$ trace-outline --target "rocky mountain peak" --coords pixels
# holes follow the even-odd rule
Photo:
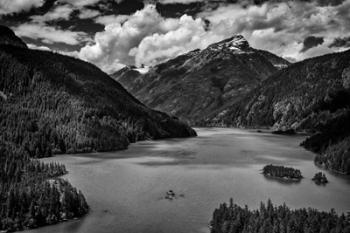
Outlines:
[[[244,49],[250,47],[248,41],[241,35],[236,35],[228,39],[229,40],[225,43],[229,46],[232,46],[237,48]]]
[[[0,26],[0,45],[10,45],[19,47],[23,48],[27,48],[27,45],[18,37],[15,34],[11,29],[5,26],[1,25]]]
[[[234,35],[234,36],[214,44],[210,45],[208,48],[215,51],[224,50],[237,51],[237,52],[246,50],[246,49],[250,48],[250,46],[247,40],[241,35]]]

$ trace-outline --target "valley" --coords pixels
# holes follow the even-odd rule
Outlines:
[[[147,73],[141,74],[137,70],[127,67],[111,75],[117,80],[129,91],[147,105],[176,116],[192,125],[199,126],[210,126],[252,128],[270,128],[276,132],[306,132],[312,135],[300,144],[307,149],[320,154],[315,158],[315,162],[324,167],[345,174],[350,174],[350,149],[349,145],[350,128],[349,124],[350,98],[349,72],[350,64],[350,50],[308,59],[292,64],[279,57],[268,52],[251,48],[245,38],[239,35],[211,45],[207,49],[193,51],[151,68]]]
[[[323,170],[314,165],[313,160],[315,154],[297,146],[306,136],[284,136],[267,133],[258,133],[254,130],[247,130],[216,128],[195,128],[198,134],[197,138],[146,141],[133,144],[125,151],[70,155],[62,155],[44,159],[45,162],[58,162],[64,164],[70,172],[64,178],[83,191],[91,208],[90,213],[83,219],[33,230],[24,233],[34,233],[55,232],[59,233],[120,232],[136,233],[144,231],[151,233],[167,232],[174,233],[197,233],[210,232],[208,225],[216,208],[223,202],[228,202],[231,197],[241,206],[248,205],[250,209],[260,208],[260,202],[266,202],[269,198],[276,205],[285,204],[292,209],[308,207],[315,208],[321,211],[330,211],[333,207],[337,214],[346,213],[349,209],[350,182],[349,177]],[[299,183],[287,183],[267,178],[261,174],[263,166],[270,163],[300,169],[304,177]],[[318,186],[311,179],[319,170],[326,174],[329,182],[326,186]],[[170,189],[177,195],[184,195],[172,200],[166,199],[165,195]]]
[[[182,35],[190,34],[194,27],[200,26],[201,35],[210,35],[210,44],[203,39],[204,46],[191,45],[182,51],[179,47],[152,54],[153,60],[146,65],[141,62],[143,54],[137,49],[146,49],[151,38],[123,55],[124,46],[130,46],[138,40],[111,39],[101,31],[93,37],[81,31],[76,39],[87,42],[80,52],[57,51],[35,45],[26,37],[20,38],[8,27],[0,25],[0,232],[23,231],[27,233],[55,232],[60,233],[120,232],[131,233],[184,233],[323,232],[346,233],[350,231],[350,84],[350,50],[345,49],[319,56],[310,56],[297,62],[251,45],[245,37],[237,33],[225,38],[209,32],[212,24],[208,18],[197,18],[190,30],[180,31]],[[161,14],[154,14],[158,10],[165,14],[176,8],[191,14],[201,10],[220,10],[223,2],[210,1],[208,5],[191,3],[192,9],[186,9],[185,4],[156,4],[151,2],[145,5],[147,20],[142,19],[143,13],[138,11],[132,16],[102,16],[95,23],[105,24],[110,20],[118,20],[114,25],[105,25],[105,30],[118,34],[126,24],[133,29],[126,34],[144,36],[135,25],[139,23],[144,26],[154,20],[161,20],[159,25],[149,28],[161,44],[157,30],[176,30],[176,19],[163,19]],[[192,18],[185,15],[179,19],[182,26],[192,22]],[[106,47],[106,43],[119,47],[116,55]],[[79,5],[74,7],[74,16],[83,19],[86,15],[77,15]],[[125,59],[125,64],[111,57],[120,55]],[[305,39],[300,53],[304,53],[309,39]],[[171,34],[166,42],[182,38]],[[323,38],[311,37],[317,43],[324,43]],[[86,14],[95,14],[96,9],[88,8]],[[38,23],[39,16],[32,16],[31,21]],[[58,8],[68,5],[52,2]],[[44,14],[47,19],[58,14]],[[60,35],[56,39],[68,35],[61,31]],[[117,5],[128,6],[117,0]],[[197,35],[193,40],[201,40]]]

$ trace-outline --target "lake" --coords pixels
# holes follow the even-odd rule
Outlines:
[[[235,202],[242,205],[246,204],[251,208],[257,208],[261,202],[270,198],[275,205],[284,203],[293,208],[310,207],[328,211],[333,207],[338,213],[350,211],[350,178],[325,171],[329,182],[326,186],[317,186],[311,179],[315,173],[321,170],[313,164],[314,154],[298,146],[305,136],[285,136],[238,129],[206,128],[195,129],[199,136],[195,138],[137,142],[130,146],[128,150],[114,152],[71,155],[60,155],[43,161],[55,161],[65,164],[69,172],[64,178],[68,179],[74,186],[83,191],[91,208],[89,214],[84,218],[25,232],[36,233],[52,232],[57,233],[163,233],[192,233],[209,232],[208,223],[215,208],[233,196]],[[304,178],[300,183],[285,183],[265,178],[261,173],[262,166],[270,163],[290,166],[300,169]],[[167,190],[173,190],[179,197],[174,200],[164,199]]]

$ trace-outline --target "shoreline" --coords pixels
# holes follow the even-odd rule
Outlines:
[[[86,217],[87,219],[84,223],[84,224],[72,224],[75,225],[80,226],[79,231],[76,232],[84,232],[84,228],[86,231],[87,227],[93,227],[90,224],[95,221],[96,216],[96,212],[99,216],[99,214],[105,214],[99,211],[103,211],[101,210],[96,207],[96,203],[94,204],[95,200],[98,200],[93,198],[89,198],[91,201],[91,205],[92,203],[91,209],[87,214],[77,220],[80,220]],[[98,156],[98,154],[85,157],[81,159],[75,160],[74,158],[74,154],[66,154],[62,157],[67,156],[67,159],[61,159],[56,161],[67,165],[68,165],[67,170],[69,170],[69,174],[72,174],[72,167],[75,163],[79,164],[91,161],[95,161],[96,159],[99,161]],[[216,134],[219,133],[224,132],[224,134],[232,134],[228,131],[220,131],[218,128],[217,133],[213,132],[213,136],[209,136],[213,141],[214,142],[218,140],[220,138],[226,138],[228,137],[224,135]],[[182,189],[181,186],[176,185],[172,186],[172,182],[166,182],[166,183],[171,185],[169,187],[163,184],[159,184],[159,186],[163,187],[162,193],[165,190],[173,189],[175,190]],[[84,187],[84,185],[81,181],[83,178],[79,172],[74,172],[74,176],[72,177],[80,176],[80,178],[79,179],[75,178],[72,179],[75,181],[75,186],[78,187],[77,184],[83,184],[83,186],[78,186],[80,187]],[[70,224],[68,223],[73,222],[74,222],[74,219],[71,219],[71,220],[60,222],[53,225],[60,224],[64,227],[57,227],[59,229],[68,229]],[[321,205],[322,206],[315,205],[311,205],[307,204],[302,206],[308,207],[315,208],[319,210],[328,210],[331,208],[325,208]],[[143,147],[135,146],[139,149],[140,155],[141,156],[146,156],[148,155],[147,150],[143,150]],[[124,149],[120,152],[114,157],[120,157],[125,158],[123,155],[127,154]],[[56,229],[56,227],[46,229],[42,230],[37,231],[39,232],[44,232],[48,231],[52,229]],[[189,194],[185,196],[189,199],[193,198],[193,194],[189,193]],[[285,179],[281,179],[282,182],[287,183],[296,183],[294,182],[289,182]],[[112,207],[110,208],[113,208],[109,210],[114,210],[116,211],[112,211],[112,216],[113,215],[118,211]],[[199,134],[198,140],[202,141],[201,136],[201,131],[199,131],[198,130]],[[167,144],[168,140],[164,140],[164,143],[160,140],[159,144]],[[107,157],[112,159],[117,162],[115,164],[120,163],[113,159],[113,154],[110,154],[112,155]],[[115,184],[112,184],[112,186],[118,186],[120,190],[121,189],[125,186],[119,186]],[[288,205],[295,206],[292,208],[297,208],[295,204],[290,205],[292,204],[291,203],[287,201]],[[55,159],[60,157],[61,156],[57,155],[52,157],[51,158]],[[272,184],[270,185],[279,187],[282,186],[276,183],[277,184]],[[309,160],[309,162],[313,164],[313,160],[311,156]],[[269,137],[261,137],[265,139],[263,140],[268,140],[270,141]],[[170,176],[170,180],[172,180],[171,175],[172,177],[172,173],[170,172],[171,173],[166,173]],[[305,184],[305,181],[300,184],[302,188]],[[276,197],[268,195],[274,200],[276,200]],[[264,201],[267,199],[263,198],[261,198],[256,200],[260,200]],[[65,223],[66,221],[68,225],[66,228],[65,225],[60,223]],[[345,212],[342,210],[337,210],[338,214],[339,213],[341,212]],[[90,169],[96,169],[93,165],[92,168],[89,164]],[[183,179],[178,179],[175,175],[174,179],[177,180],[181,180]],[[253,205],[250,201],[250,204],[248,199],[247,202],[249,205]],[[95,195],[94,192],[92,194],[90,190],[89,195]],[[176,206],[175,205],[178,202],[174,202],[175,204],[171,204],[170,205]],[[274,156],[278,156],[278,152],[276,152]],[[170,202],[166,202],[165,205],[169,205]],[[298,141],[297,139],[293,139],[294,142]],[[295,144],[295,147],[299,147],[294,143],[291,144],[293,145]],[[124,159],[122,163],[124,166],[125,164]],[[252,138],[254,139],[256,135],[251,135],[253,136]],[[107,159],[107,161],[103,160],[106,161],[103,163],[109,163]],[[334,205],[336,209],[338,208],[337,205]],[[118,184],[122,182],[122,181],[118,182],[115,182]],[[107,195],[113,195],[115,194],[111,193]],[[144,192],[142,188],[140,189],[143,193]],[[210,128],[208,132],[212,132]],[[233,135],[233,140],[236,136],[234,135]],[[119,179],[119,177],[115,177],[115,179]],[[145,148],[149,147],[146,144]],[[116,174],[120,174],[122,173],[117,172]],[[60,233],[64,231],[60,230],[59,233]],[[99,179],[94,181],[100,181],[100,179]],[[272,139],[271,139],[271,141],[276,141]],[[287,142],[290,139],[286,139]],[[136,144],[132,144],[134,148],[134,146]],[[98,165],[102,163],[98,162]],[[82,170],[85,167],[81,167]],[[131,172],[127,172],[128,175]],[[102,195],[99,191],[99,195]],[[111,192],[108,188],[109,191],[106,192]],[[68,231],[66,231],[70,233],[72,232]],[[120,153],[121,156],[119,156],[119,153]],[[124,171],[122,174],[125,174]],[[50,225],[45,225],[48,226],[52,226]],[[74,171],[78,171],[76,170],[74,169]],[[263,182],[267,182],[269,181],[265,181]],[[244,200],[246,199],[242,199],[240,200]],[[106,201],[103,203],[107,203]],[[116,202],[112,202],[110,203],[114,203]],[[238,134],[237,136],[240,137]],[[140,140],[138,143],[141,142]],[[73,159],[69,158],[72,157]],[[86,187],[85,189],[82,190],[86,190]],[[110,215],[111,213],[107,214]],[[197,139],[194,140],[197,141]],[[308,177],[308,175],[305,176]],[[147,194],[144,195],[147,196]],[[154,194],[153,197],[155,197]],[[143,152],[140,151],[142,150]],[[111,168],[112,170],[112,165]],[[183,199],[182,202],[184,201]],[[110,202],[109,200],[108,203]],[[42,227],[38,228],[39,229]]]

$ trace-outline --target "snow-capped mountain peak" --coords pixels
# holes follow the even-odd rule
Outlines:
[[[225,50],[238,51],[242,51],[248,48],[250,48],[248,41],[241,35],[236,35],[232,37],[219,42],[211,45],[208,48],[215,51]]]

